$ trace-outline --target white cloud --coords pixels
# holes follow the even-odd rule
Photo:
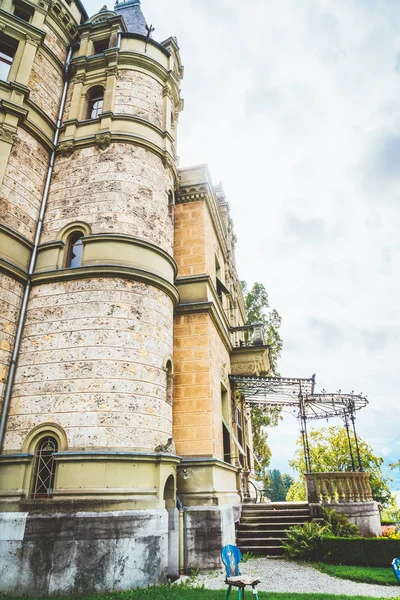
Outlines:
[[[185,68],[184,94],[186,108],[180,120],[179,149],[182,165],[208,162],[216,181],[222,179],[230,202],[238,236],[237,260],[241,278],[266,284],[272,304],[283,316],[284,353],[280,367],[283,376],[308,376],[316,371],[318,383],[331,390],[362,390],[369,395],[370,407],[359,416],[360,435],[374,439],[376,452],[387,453],[387,441],[396,437],[400,381],[398,355],[400,333],[398,302],[399,295],[400,165],[400,6],[392,0],[383,3],[378,0],[247,0],[142,0],[142,7],[147,18],[156,28],[155,39],[177,35]],[[274,442],[279,465],[294,452],[285,438],[285,443]],[[101,6],[90,4],[92,14]]]

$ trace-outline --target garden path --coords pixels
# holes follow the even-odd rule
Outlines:
[[[370,596],[378,598],[391,598],[400,597],[400,584],[395,584],[395,577],[393,586],[387,586],[354,582],[333,577],[321,572],[310,566],[281,559],[261,558],[250,559],[245,563],[240,563],[241,574],[259,577],[261,581],[258,587],[260,591],[291,593],[317,593],[358,596]],[[195,578],[196,585],[203,585],[207,589],[222,589],[226,588],[224,581],[226,573],[222,570],[201,573]]]

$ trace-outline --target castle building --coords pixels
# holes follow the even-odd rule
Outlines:
[[[221,545],[235,540],[235,525],[244,497],[249,496],[254,465],[250,419],[239,396],[235,398],[229,386],[229,374],[259,374],[269,371],[268,350],[257,327],[246,328],[243,298],[235,267],[233,226],[223,188],[214,186],[206,166],[177,167],[177,127],[183,103],[179,92],[183,71],[177,40],[154,41],[138,0],[117,3],[114,11],[104,8],[90,19],[79,0],[2,0],[0,11],[0,292],[1,303],[0,376],[1,421],[0,426],[0,590],[7,593],[42,594],[126,589],[163,581],[187,568],[218,566]]]

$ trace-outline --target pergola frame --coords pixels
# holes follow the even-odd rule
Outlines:
[[[342,393],[340,389],[335,393],[329,393],[323,390],[319,393],[315,393],[315,374],[310,378],[288,378],[278,377],[240,376],[230,375],[230,379],[234,397],[243,401],[245,406],[251,408],[255,406],[261,408],[266,407],[288,412],[296,417],[300,423],[307,472],[311,472],[310,450],[307,426],[308,421],[318,419],[327,419],[335,417],[339,417],[343,419],[348,439],[350,455],[353,471],[355,471],[355,461],[351,444],[350,428],[354,436],[359,471],[363,471],[355,423],[355,413],[369,403],[364,395],[352,392],[348,394]]]

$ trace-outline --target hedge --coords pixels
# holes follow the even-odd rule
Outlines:
[[[322,536],[314,555],[313,559],[317,561],[333,564],[353,565],[375,567],[390,567],[394,557],[400,557],[400,540],[384,538],[363,538],[359,537],[345,538]]]

